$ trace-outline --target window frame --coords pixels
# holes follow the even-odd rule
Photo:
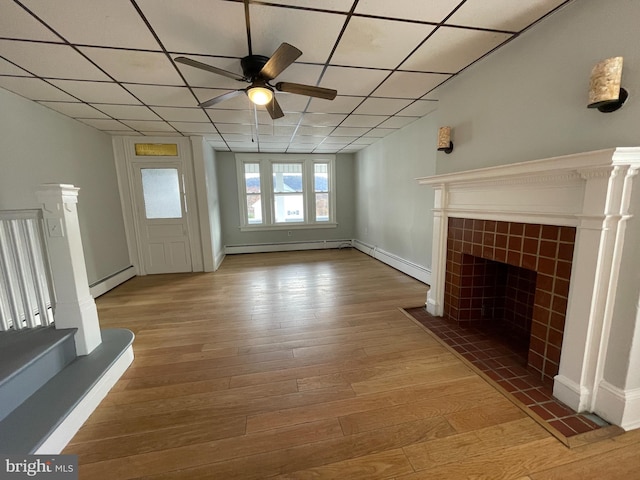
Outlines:
[[[331,154],[235,154],[238,186],[238,195],[240,211],[240,231],[281,230],[332,228],[337,228],[336,214],[335,161],[336,156]],[[275,194],[273,184],[273,173],[272,164],[302,164],[302,173],[304,222],[275,223]],[[261,193],[262,224],[248,223],[247,197],[244,165],[248,163],[259,163],[259,169]],[[314,176],[315,164],[326,164],[329,177],[329,221],[316,221],[315,188]]]

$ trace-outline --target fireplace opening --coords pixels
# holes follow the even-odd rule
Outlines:
[[[502,343],[519,356],[524,367],[527,363],[533,314],[537,275],[535,271],[463,253],[462,260],[460,284],[461,284],[458,307],[458,323],[462,326],[474,326]]]
[[[552,385],[554,376],[558,373],[564,328],[575,237],[575,228],[557,226],[449,217],[443,317],[460,325],[483,329],[510,346],[522,359],[523,365],[547,385]]]

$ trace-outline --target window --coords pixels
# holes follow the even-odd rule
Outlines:
[[[241,228],[247,230],[262,229],[323,228],[336,226],[335,218],[334,155],[298,155],[236,154],[242,224]]]
[[[181,195],[180,191],[179,174],[177,168],[141,168],[141,173],[145,212],[147,219],[157,219],[182,218]]]

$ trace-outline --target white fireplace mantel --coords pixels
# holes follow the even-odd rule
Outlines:
[[[569,226],[576,227],[576,237],[560,367],[554,383],[554,396],[578,411],[593,411],[609,421],[626,429],[640,427],[640,391],[626,392],[623,385],[610,385],[604,377],[604,372],[620,266],[623,258],[626,223],[631,218],[629,206],[634,179],[640,168],[640,147],[611,149],[434,176],[416,179],[420,185],[430,185],[435,191],[432,257],[432,282],[426,302],[428,311],[435,316],[443,316],[448,217],[454,217]],[[640,360],[640,352],[635,356]]]

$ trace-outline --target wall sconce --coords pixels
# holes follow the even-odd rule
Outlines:
[[[440,127],[438,133],[438,139],[437,150],[445,152],[446,154],[450,154],[453,150],[453,144],[451,140],[451,127],[448,126],[444,127]]]
[[[592,70],[590,80],[589,101],[588,108],[596,108],[601,112],[608,113],[618,110],[624,103],[628,96],[628,92],[620,86],[622,73],[623,61],[623,57],[614,57],[602,61],[595,65]]]

